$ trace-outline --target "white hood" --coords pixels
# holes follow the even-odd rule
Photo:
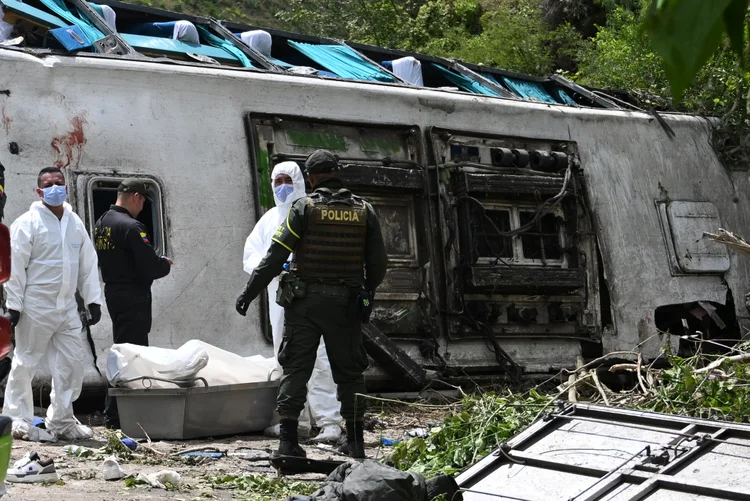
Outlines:
[[[273,188],[273,182],[277,176],[284,174],[290,176],[293,182],[294,191],[287,198],[283,203],[278,199],[274,189],[274,198],[276,206],[286,215],[293,202],[305,196],[306,196],[304,180],[301,170],[296,162],[290,161],[278,163],[274,168],[271,177],[271,183]]]

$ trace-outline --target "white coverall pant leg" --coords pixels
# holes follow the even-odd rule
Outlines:
[[[329,361],[323,339],[320,339],[315,365],[308,386],[307,401],[300,417],[300,422],[304,423],[310,421],[311,416],[314,424],[320,428],[331,425],[341,426],[343,420],[340,414],[340,403],[337,399],[337,389],[333,379]],[[278,281],[274,280],[269,288],[269,314],[272,324],[272,332],[274,351],[274,356],[278,359],[278,353],[282,341],[284,328],[284,309],[275,302],[275,292]]]
[[[84,358],[85,346],[83,342],[82,326],[74,301],[71,306],[63,311],[52,309],[44,310],[37,307],[32,311],[24,310],[16,327],[16,343],[11,369],[6,386],[3,413],[16,421],[23,421],[32,425],[34,415],[32,385],[32,380],[42,359],[46,356],[52,375],[52,390],[50,396],[51,402],[47,412],[46,427],[51,431],[62,434],[73,425],[79,424],[73,413],[73,402],[80,396],[84,374]]]
[[[313,419],[319,428],[323,428],[330,425],[336,425],[340,426],[343,420],[340,414],[340,403],[337,398],[337,388],[333,380],[330,364],[324,342],[321,338],[317,353],[317,357],[311,377],[308,383],[308,393],[307,398],[309,402],[310,410]]]

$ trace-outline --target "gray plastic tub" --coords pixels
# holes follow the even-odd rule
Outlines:
[[[145,388],[141,389],[119,388],[109,388],[109,395],[117,398],[121,427],[124,434],[134,438],[146,438],[145,432],[152,439],[187,439],[256,432],[263,430],[274,422],[278,381],[216,386],[195,386],[187,388]]]

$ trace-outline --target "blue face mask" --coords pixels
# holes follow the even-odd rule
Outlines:
[[[62,205],[65,201],[67,196],[67,191],[65,186],[55,185],[42,189],[44,202],[50,206],[55,207]]]
[[[289,184],[284,184],[273,188],[277,198],[283,203],[285,203],[287,199],[294,191],[293,185]]]

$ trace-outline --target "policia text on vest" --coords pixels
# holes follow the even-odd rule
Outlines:
[[[362,218],[360,211],[348,210],[324,210],[326,209],[320,211],[320,221],[332,221],[355,222],[359,222]]]

